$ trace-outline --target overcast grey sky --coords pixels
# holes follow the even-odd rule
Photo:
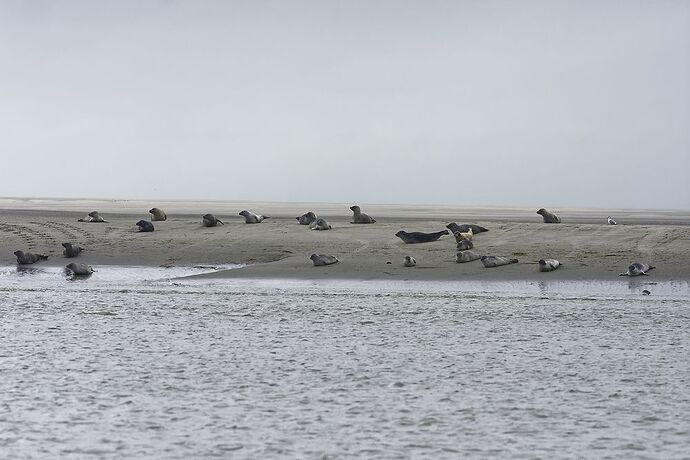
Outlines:
[[[418,203],[473,205],[690,208],[690,1],[190,1],[0,1],[0,196],[17,196]]]

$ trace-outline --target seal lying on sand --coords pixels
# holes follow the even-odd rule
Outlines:
[[[316,214],[314,212],[310,211],[298,217],[296,217],[300,225],[309,225],[313,223],[318,218]]]
[[[473,248],[473,242],[470,240],[462,240],[456,243],[456,250],[460,251],[469,250]]]
[[[24,252],[20,250],[13,252],[17,259],[17,264],[24,265],[33,264],[41,260],[47,260],[48,256],[43,255],[39,254],[35,254],[28,252]]]
[[[481,254],[476,251],[468,250],[458,251],[456,254],[456,263],[464,263],[474,261],[482,258]]]
[[[655,267],[645,263],[635,262],[628,266],[628,270],[626,273],[622,273],[618,276],[633,276],[648,275],[647,272],[655,268]]]
[[[431,233],[415,232],[407,232],[403,230],[399,230],[395,235],[401,239],[404,243],[409,244],[413,244],[429,242],[437,241],[441,236],[450,234],[448,230]]]
[[[541,259],[538,261],[539,265],[539,271],[542,272],[548,272],[553,271],[560,267],[562,265],[558,260],[554,259]]]
[[[407,267],[412,267],[416,266],[417,263],[413,256],[405,256],[404,261],[404,266]]]
[[[617,223],[611,216],[607,216],[607,224],[610,225],[617,225]]]
[[[69,264],[65,267],[67,272],[73,276],[78,276],[82,277],[89,276],[94,272],[93,268],[89,265],[82,263],[73,263],[75,262]]]
[[[318,254],[313,254],[309,257],[313,262],[314,266],[322,266],[334,264],[338,262],[338,259],[334,256]]]
[[[154,231],[154,227],[152,223],[148,221],[142,220],[140,220],[135,224],[138,228],[139,233],[140,232],[152,232]]]
[[[64,248],[63,253],[64,257],[69,258],[77,257],[84,248],[78,246],[68,242],[66,242],[61,244]]]
[[[329,230],[333,227],[324,219],[322,218],[318,218],[310,224],[311,231],[312,230]]]
[[[360,208],[358,205],[354,205],[349,208],[353,211],[353,221],[350,223],[357,224],[371,224],[377,221],[366,214],[362,213]]]
[[[489,230],[485,228],[478,225],[472,224],[463,224],[459,225],[453,222],[445,226],[454,234],[460,232],[462,233],[467,232],[471,229],[474,234],[476,234],[484,232],[488,232]]]
[[[101,223],[107,223],[107,221],[102,218],[97,211],[92,211],[85,217],[77,220],[80,222]]]
[[[481,256],[481,260],[485,268],[489,268],[501,266],[519,262],[518,259],[511,259],[506,257],[496,256]]]
[[[540,214],[543,218],[543,222],[546,223],[561,223],[561,219],[555,215],[543,208],[542,208],[537,211],[537,214]]]
[[[152,216],[152,221],[163,221],[167,220],[167,216],[164,211],[163,212],[160,208],[154,207],[148,211]]]
[[[224,223],[218,219],[212,214],[206,214],[202,216],[202,225],[205,227],[213,227],[217,225],[218,224],[224,225]]]
[[[473,238],[474,233],[473,232],[471,228],[466,232],[458,232],[454,233],[455,238],[458,243],[464,240],[469,240],[470,242]]]
[[[253,224],[262,222],[264,219],[268,218],[267,216],[259,215],[258,215],[246,210],[244,210],[239,213],[239,215],[244,217],[245,219],[245,223],[249,224]]]

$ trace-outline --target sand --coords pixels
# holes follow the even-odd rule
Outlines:
[[[485,208],[409,205],[361,205],[363,210],[378,220],[374,225],[350,225],[349,203],[200,202],[161,202],[29,199],[0,199],[0,265],[15,265],[13,252],[18,249],[50,255],[47,265],[63,266],[71,261],[62,257],[62,241],[75,242],[87,249],[78,260],[94,265],[173,266],[245,264],[245,268],[215,272],[201,277],[258,278],[441,280],[615,280],[633,260],[657,265],[648,281],[690,281],[690,211],[666,210],[634,210],[550,209],[563,219],[563,224],[543,224],[533,208]],[[519,259],[520,263],[486,270],[479,261],[462,264],[455,263],[455,241],[451,234],[431,243],[407,245],[393,235],[399,230],[431,232],[442,230],[448,222],[477,223],[491,230],[474,236],[475,249],[483,254],[508,256]],[[332,223],[332,231],[313,231],[296,223],[295,216],[312,209]],[[168,214],[168,221],[154,223],[156,231],[152,233],[136,233],[134,222],[149,218],[147,210],[156,205]],[[242,208],[272,216],[262,224],[247,225],[237,214]],[[309,257],[312,253],[336,255],[341,262],[328,267],[313,267]],[[539,273],[536,263],[541,258],[556,258],[565,265],[552,273]],[[212,212],[227,224],[214,228],[202,228],[200,216]],[[92,210],[97,210],[110,222],[102,224],[76,222]],[[405,254],[416,257],[417,267],[407,268],[402,264]],[[617,226],[606,226],[606,217],[609,213],[619,221]]]

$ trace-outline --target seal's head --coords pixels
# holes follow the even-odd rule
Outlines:
[[[246,217],[249,213],[247,210],[240,211],[238,215]]]
[[[540,259],[538,262],[540,266],[542,266],[546,265],[546,261],[544,259]]]
[[[99,213],[97,211],[93,211],[89,213],[88,216],[93,217],[94,217],[94,218],[99,216]]]
[[[141,221],[138,221],[135,225],[139,227],[142,227],[147,225],[147,221],[143,220],[139,220]]]
[[[350,211],[351,210],[354,212],[360,212],[360,207],[358,205],[354,205],[350,207]]]
[[[14,252],[14,255],[18,257],[22,257],[24,256],[24,252],[20,250],[18,250]]]
[[[407,234],[408,233],[402,230],[399,231],[394,235],[400,238]]]
[[[536,213],[542,215],[547,212],[546,211],[544,208],[540,208]]]
[[[67,249],[71,248],[72,246],[72,244],[68,242],[64,242],[66,243],[62,243],[62,246]]]
[[[313,261],[318,258],[318,255],[314,253],[314,255],[313,253],[310,257],[310,259]]]

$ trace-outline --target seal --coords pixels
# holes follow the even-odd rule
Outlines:
[[[312,230],[329,230],[333,227],[324,219],[322,218],[318,218],[310,224],[311,231]]]
[[[458,243],[464,240],[472,241],[474,233],[473,232],[471,228],[466,232],[458,232],[454,233],[455,238]]]
[[[519,262],[518,259],[511,259],[506,257],[496,256],[481,256],[481,260],[484,267],[489,268],[501,266]]]
[[[537,211],[537,214],[540,214],[543,218],[543,222],[546,223],[561,223],[561,219],[555,215],[543,208],[542,208]]]
[[[611,216],[607,216],[607,224],[610,225],[617,225],[617,223]]]
[[[371,224],[377,221],[366,214],[361,212],[361,208],[357,205],[354,205],[349,208],[353,211],[353,221],[350,223],[357,224]]]
[[[646,289],[642,291],[642,295],[649,295],[652,293],[648,290]]]
[[[463,224],[459,225],[453,222],[445,226],[454,234],[460,232],[467,232],[471,229],[474,234],[476,234],[484,232],[488,232],[489,230],[481,226],[473,224]]]
[[[152,232],[154,231],[154,227],[152,223],[148,221],[142,220],[140,220],[135,224],[138,228],[139,233],[140,232]]]
[[[92,211],[85,217],[77,220],[80,222],[101,223],[107,223],[107,221],[102,218],[97,211]]]
[[[69,258],[77,257],[84,248],[78,246],[68,242],[66,242],[61,244],[64,248],[63,253],[64,257]]]
[[[318,254],[313,254],[309,257],[313,262],[314,266],[322,266],[334,264],[340,261],[334,256]]]
[[[148,211],[152,216],[152,221],[163,221],[167,220],[167,216],[164,211],[163,212],[160,208],[154,207]]]
[[[444,235],[448,235],[450,231],[446,230],[432,233],[414,232],[407,232],[403,230],[399,230],[395,235],[401,239],[404,243],[409,244],[414,244],[430,242],[436,241]]]
[[[644,263],[639,262],[635,262],[628,266],[628,271],[619,275],[620,276],[635,276],[648,275],[648,271],[653,269],[657,267]]]
[[[17,259],[17,263],[20,265],[24,265],[33,264],[39,261],[48,259],[48,256],[44,255],[27,252],[26,253],[20,250],[13,252]]]
[[[268,218],[267,216],[259,215],[258,215],[246,210],[244,210],[239,213],[239,215],[244,217],[245,219],[245,223],[249,224],[253,224],[262,222],[264,219]]]
[[[298,217],[296,217],[300,225],[309,225],[313,223],[318,217],[317,216],[314,212],[310,211]]]
[[[477,251],[469,250],[462,251],[458,251],[456,254],[456,263],[464,263],[473,261],[481,259],[483,257]]]
[[[202,225],[205,227],[213,227],[219,224],[224,225],[224,223],[218,219],[212,214],[206,214],[202,216]]]
[[[473,242],[470,240],[462,240],[458,242],[457,241],[456,250],[460,251],[469,250],[473,248]]]
[[[558,260],[554,259],[541,259],[538,261],[539,267],[539,271],[542,272],[548,272],[553,271],[557,269],[562,265]]]
[[[93,268],[89,265],[82,263],[73,263],[66,265],[66,271],[74,277],[85,277],[90,276],[94,272]]]
[[[412,267],[416,266],[417,263],[413,256],[405,256],[404,261],[404,266],[407,267]]]

